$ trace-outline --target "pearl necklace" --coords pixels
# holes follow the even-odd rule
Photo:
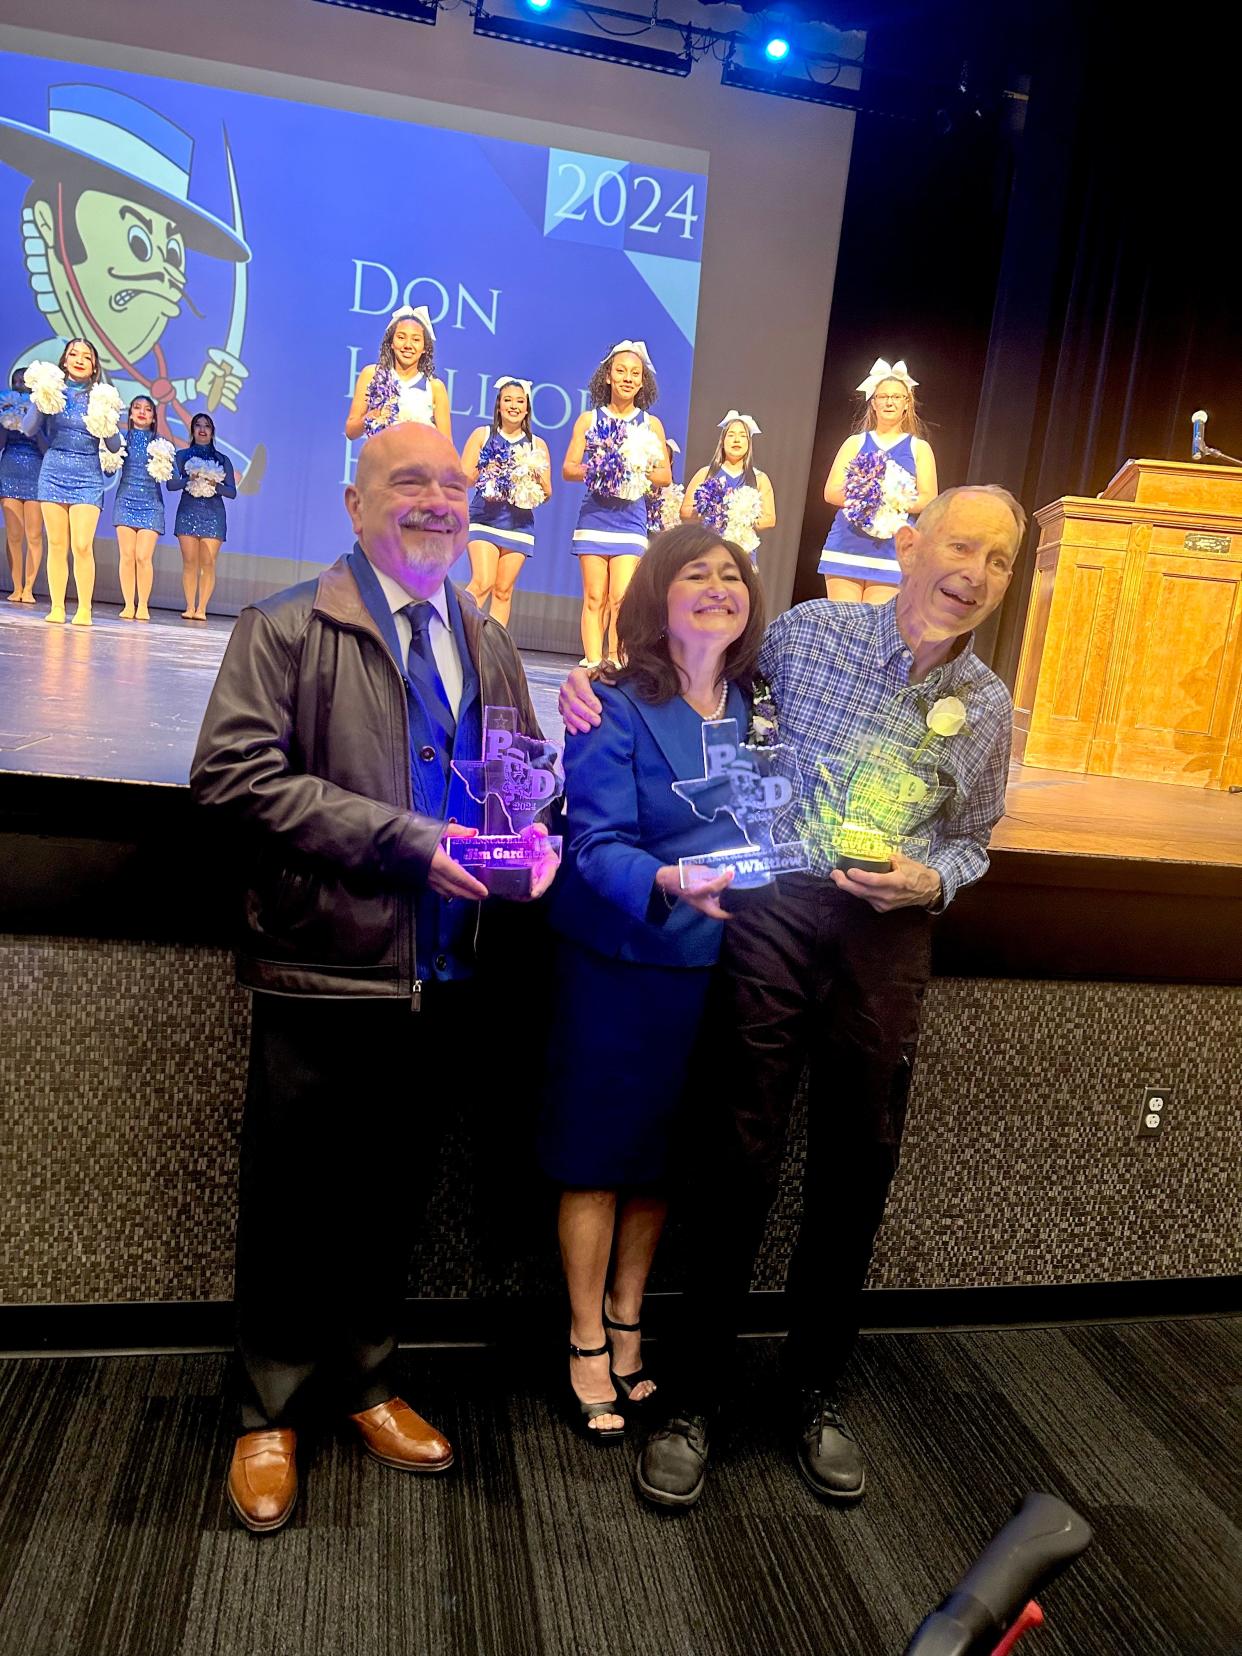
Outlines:
[[[707,722],[715,722],[722,719],[726,711],[729,685],[726,679],[722,687],[719,699],[713,712]]]

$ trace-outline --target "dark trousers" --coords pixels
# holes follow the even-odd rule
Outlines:
[[[254,996],[249,1075],[242,1141],[235,1288],[242,1391],[242,1431],[296,1423],[312,1392],[346,1414],[370,1408],[395,1394],[391,1368],[412,1247],[433,1183],[445,1120],[471,1090],[471,1012],[476,1003],[472,984],[433,985],[424,990],[423,1011],[412,1014],[408,1001]]]
[[[687,1291],[679,1367],[688,1404],[702,1409],[720,1392],[784,1156],[790,1113],[804,1068],[810,1066],[802,1218],[788,1273],[789,1364],[795,1384],[832,1387],[858,1338],[861,1291],[897,1161],[930,958],[930,916],[914,907],[881,914],[823,879],[795,875],[781,880],[776,890],[732,894],[721,962],[705,1027],[694,1153],[688,1193]]]

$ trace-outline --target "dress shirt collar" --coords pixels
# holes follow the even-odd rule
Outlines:
[[[371,564],[373,572],[393,615],[403,611],[409,604],[419,601],[392,577]],[[446,628],[451,628],[444,581],[435,592],[427,599]]]

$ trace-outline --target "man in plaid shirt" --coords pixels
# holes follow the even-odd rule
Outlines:
[[[810,1066],[803,1220],[788,1272],[788,1366],[797,1397],[796,1461],[815,1492],[837,1501],[858,1499],[866,1484],[863,1459],[836,1404],[837,1381],[858,1335],[860,1296],[897,1160],[930,961],[930,918],[988,869],[987,838],[1003,811],[1013,709],[1006,687],[973,653],[972,634],[1005,596],[1025,530],[1025,513],[1009,491],[990,485],[946,490],[894,538],[904,577],[895,599],[881,606],[812,601],[784,613],[768,629],[759,663],[776,701],[778,740],[795,748],[803,790],[777,837],[805,841],[811,870],[760,890],[731,892],[715,1006],[708,1018],[711,1081],[703,1091],[708,1114],[694,1143],[697,1210],[691,1226],[677,1412],[648,1438],[636,1476],[641,1495],[662,1506],[691,1506],[701,1493],[707,1471],[710,1425],[782,1163],[789,1117],[803,1069]],[[888,870],[842,865],[859,817],[884,839]],[[594,698],[575,675],[561,701],[570,730],[594,723]]]

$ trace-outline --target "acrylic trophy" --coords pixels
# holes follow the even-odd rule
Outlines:
[[[773,831],[778,815],[793,802],[799,787],[799,773],[792,747],[782,744],[760,746],[740,742],[737,719],[706,720],[703,727],[704,776],[672,783],[673,791],[688,803],[699,818],[710,821],[723,812],[732,818],[743,839],[736,847],[679,859],[680,881],[683,890],[693,890],[731,867],[734,871],[733,888],[746,889],[770,885],[776,875],[809,868],[806,846],[801,840],[774,842]]]
[[[557,745],[521,734],[516,711],[513,707],[484,707],[482,757],[476,761],[453,761],[452,768],[464,783],[472,799],[483,806],[483,829],[476,837],[451,839],[448,843],[449,854],[494,895],[518,899],[529,896],[533,882],[548,855],[560,856],[562,838],[533,832],[536,816],[563,792],[564,779]]]
[[[852,869],[880,872],[890,872],[895,851],[922,862],[931,848],[930,823],[951,791],[931,775],[923,777],[914,766],[921,753],[903,751],[891,743],[876,743],[847,763],[822,760],[813,819],[827,841],[836,867],[847,872]]]

